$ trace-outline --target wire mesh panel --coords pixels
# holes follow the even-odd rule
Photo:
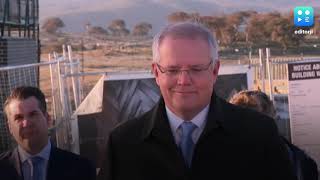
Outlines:
[[[0,23],[1,21],[0,30],[0,37],[26,37],[34,39],[38,39],[39,31],[39,4],[38,0],[0,0]]]
[[[53,120],[58,121],[57,119],[63,117],[63,110],[61,104],[61,99],[59,87],[58,72],[57,63],[37,63],[39,64],[34,64],[15,66],[0,67],[0,152],[3,152],[16,145],[10,136],[4,116],[3,104],[10,93],[12,89],[21,86],[30,86],[39,87],[45,95],[49,114],[52,116]],[[51,130],[56,130],[55,126]],[[52,136],[53,140],[57,137]],[[52,131],[53,133],[57,131]]]
[[[14,144],[10,137],[5,120],[4,119],[4,114],[3,104],[12,89],[23,85],[34,86],[38,86],[37,82],[38,76],[38,72],[37,67],[27,67],[25,68],[4,70],[0,71],[0,152],[2,152],[12,147],[13,143]]]
[[[0,73],[0,103],[1,101],[0,108],[1,113],[3,110],[3,102],[4,104],[6,98],[9,94],[12,89],[17,87],[20,86],[26,85],[27,86],[33,86],[37,87],[38,85],[37,80],[38,82],[38,68],[36,67],[28,67],[24,68],[17,69],[1,70]]]

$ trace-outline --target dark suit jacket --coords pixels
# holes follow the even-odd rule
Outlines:
[[[293,144],[288,141],[284,138],[282,138],[286,145],[287,145],[288,151],[290,151],[291,155],[290,154],[292,164],[294,164],[294,168],[298,178],[298,180],[318,180],[319,174],[318,175],[318,170],[316,162],[307,154],[302,150]]]
[[[96,171],[93,165],[87,160],[77,155],[70,152],[66,151],[53,147],[52,147],[48,163],[47,180],[70,180],[74,179],[81,180],[92,180],[96,179]],[[13,149],[15,150],[4,153],[0,155],[0,179],[7,180],[23,180],[22,166],[21,166],[19,154],[17,148]]]
[[[190,168],[186,167],[184,163],[183,158],[174,140],[166,114],[165,107],[163,99],[150,111],[145,114],[140,118],[128,121],[120,125],[112,131],[109,139],[107,157],[105,164],[106,169],[101,170],[98,179],[119,180],[180,180],[184,179],[193,180],[211,179],[228,180],[244,179],[247,180],[289,180],[296,179],[293,172],[293,168],[290,162],[288,153],[284,144],[280,139],[274,121],[268,117],[256,112],[231,105],[213,94],[205,128],[198,141],[195,147],[192,162]]]

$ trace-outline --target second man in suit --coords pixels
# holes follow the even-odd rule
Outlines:
[[[51,123],[51,119],[47,111],[46,103],[44,94],[37,88],[33,87],[19,87],[14,89],[4,104],[4,109],[7,119],[9,130],[19,147],[0,155],[0,178],[6,180],[69,180],[73,179],[86,180],[94,180],[96,177],[96,171],[92,163],[78,155],[54,147],[51,143],[48,136],[48,128]]]

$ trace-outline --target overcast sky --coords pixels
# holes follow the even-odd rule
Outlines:
[[[225,7],[234,7],[238,6],[242,8],[253,6],[265,7],[278,9],[280,8],[284,9],[288,8],[292,8],[295,6],[303,5],[320,6],[320,0],[267,0],[269,1],[261,0],[39,0],[40,6],[40,16],[46,17],[47,16],[59,15],[73,13],[82,12],[107,11],[114,11],[142,5],[155,4],[164,5],[177,8],[178,9],[191,2],[194,4],[198,2],[200,3],[215,4]],[[191,6],[187,8],[192,8]]]
[[[89,21],[92,25],[105,27],[107,23],[114,19],[125,19],[128,26],[131,27],[139,22],[144,21],[151,23],[155,30],[166,22],[166,18],[168,14],[176,11],[197,12],[203,15],[215,15],[231,13],[236,11],[245,10],[255,10],[259,12],[266,12],[275,11],[288,12],[296,6],[315,6],[320,7],[320,0],[249,0],[39,0],[40,6],[40,23],[48,17],[56,16],[62,18],[66,25],[64,30],[73,32],[78,31],[84,31],[84,24]]]

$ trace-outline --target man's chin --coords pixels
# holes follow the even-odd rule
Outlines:
[[[30,131],[31,132],[25,132],[21,135],[22,139],[27,140],[32,138],[37,135],[35,133]]]
[[[38,143],[37,135],[33,134],[29,134],[25,136],[22,138],[23,145],[24,144],[28,146],[33,146],[33,145]]]
[[[176,96],[172,99],[174,103],[178,105],[179,106],[186,106],[186,107],[190,106],[194,106],[195,103],[199,100],[198,96],[197,96],[194,94],[187,94],[183,93],[185,94],[180,94]]]
[[[186,112],[193,111],[197,108],[196,107],[194,103],[196,101],[192,101],[188,102],[187,101],[183,103],[179,103],[174,106],[182,112]]]

